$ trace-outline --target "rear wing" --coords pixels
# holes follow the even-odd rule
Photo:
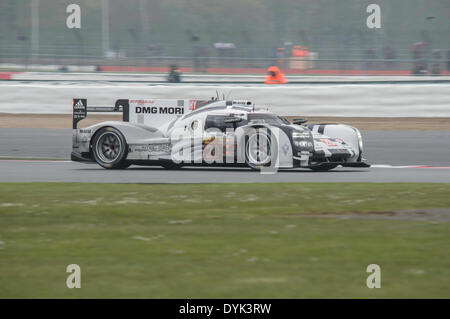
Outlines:
[[[73,129],[77,129],[78,122],[82,120],[87,117],[87,113],[93,112],[102,113],[121,112],[123,116],[124,123],[129,121],[129,99],[117,99],[114,106],[88,106],[87,99],[83,98],[73,98]]]
[[[185,114],[207,105],[213,101],[206,101],[208,100],[170,99],[118,99],[113,106],[88,106],[87,99],[83,98],[73,98],[73,129],[77,129],[78,122],[86,118],[88,113],[93,112],[103,113],[118,112],[122,113],[123,122],[129,122],[147,125],[154,127],[159,127]]]

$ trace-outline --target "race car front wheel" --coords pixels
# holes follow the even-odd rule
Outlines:
[[[110,127],[106,127],[99,130],[95,136],[92,145],[93,155],[96,162],[101,166],[108,169],[122,169],[127,168],[130,164],[126,161],[128,146],[125,139],[120,131],[114,128]]]
[[[257,129],[254,133],[246,137],[245,150],[245,157],[246,163],[251,169],[260,171],[264,167],[270,166],[271,162],[271,155],[272,149],[270,131]]]

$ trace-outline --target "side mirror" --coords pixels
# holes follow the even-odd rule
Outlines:
[[[236,117],[229,117],[225,118],[224,122],[227,123],[237,123],[242,121],[242,118]]]
[[[305,123],[308,122],[308,119],[302,118],[298,119],[293,119],[293,124],[300,125]]]

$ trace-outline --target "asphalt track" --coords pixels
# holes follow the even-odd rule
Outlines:
[[[275,174],[263,174],[240,168],[184,168],[178,171],[168,171],[158,167],[144,167],[132,166],[125,171],[105,170],[94,164],[83,164],[66,161],[70,153],[72,131],[61,129],[10,129],[0,128],[0,158],[14,158],[14,160],[0,160],[0,182],[80,182],[165,183],[258,182],[439,182],[450,183],[450,132],[424,132],[368,131],[362,132],[365,143],[365,156],[374,167],[367,169],[359,169],[339,168],[330,172],[320,173],[302,169],[280,171]],[[52,158],[61,159],[60,161],[28,160],[26,158]]]
[[[280,171],[274,174],[263,174],[243,168],[184,168],[180,170],[166,170],[160,167],[140,167],[132,166],[126,170],[105,170],[94,164],[84,164],[65,161],[32,161],[0,160],[0,182],[84,182],[107,183],[240,183],[263,182],[431,182],[450,183],[450,169],[444,168],[381,168],[377,167],[368,169],[347,169],[341,168],[328,172],[320,173],[302,169]]]
[[[400,166],[411,165],[450,166],[450,131],[363,131],[364,149],[364,156],[373,164],[383,164]],[[38,158],[69,159],[71,150],[72,129],[44,129],[22,128],[0,128],[0,157],[19,158]]]

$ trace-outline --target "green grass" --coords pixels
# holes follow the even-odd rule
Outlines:
[[[414,221],[332,217],[322,218],[320,213],[385,212],[400,209],[450,207],[450,184],[252,184],[156,185],[30,183],[2,183],[0,187],[0,298],[86,298],[90,297],[107,298],[274,298],[385,297],[389,298],[450,297],[450,228],[448,222]],[[382,272],[382,289],[366,288],[366,266],[373,263],[380,264]],[[82,289],[68,289],[65,283],[68,275],[65,271],[68,264],[80,264],[82,272]]]

